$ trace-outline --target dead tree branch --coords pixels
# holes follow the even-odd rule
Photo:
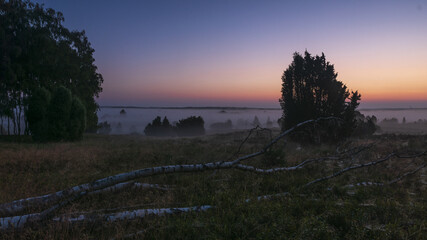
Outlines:
[[[334,178],[341,175],[346,172],[354,170],[361,168],[372,166],[386,161],[389,160],[394,157],[395,158],[416,158],[427,155],[427,151],[411,155],[401,155],[395,152],[391,153],[388,155],[376,161],[372,161],[367,163],[360,164],[342,169],[339,171],[331,175],[319,178],[314,180],[310,182],[305,185],[306,187],[316,183],[328,180],[332,178]]]
[[[64,190],[41,196],[17,200],[9,203],[0,204],[0,216],[7,216],[14,215],[27,209],[36,206],[47,206],[55,203],[65,198],[73,199],[73,196],[77,196],[84,192],[88,193],[94,191],[109,187],[119,183],[133,180],[138,178],[156,175],[183,172],[197,172],[209,170],[231,168],[242,161],[264,154],[268,150],[281,139],[283,138],[301,126],[326,120],[340,120],[339,118],[333,117],[326,117],[313,120],[304,121],[285,131],[275,138],[260,151],[236,158],[234,161],[227,161],[213,162],[201,164],[177,165],[162,166],[142,169],[116,175],[97,180],[91,183],[87,183]]]
[[[203,205],[201,206],[186,207],[176,208],[170,208],[148,209],[140,209],[136,210],[105,214],[97,214],[85,215],[83,214],[76,217],[69,217],[68,215],[64,215],[59,217],[54,218],[51,220],[58,222],[68,222],[72,223],[81,222],[91,222],[103,220],[110,222],[121,220],[130,220],[138,218],[142,218],[150,216],[162,216],[182,213],[191,212],[199,212],[206,211],[210,209],[214,208],[214,206],[208,205]]]

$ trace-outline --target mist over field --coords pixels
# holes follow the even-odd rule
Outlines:
[[[277,120],[282,116],[282,109],[222,108],[132,108],[124,108],[101,107],[98,113],[99,122],[103,122],[107,121],[111,126],[111,130],[110,134],[125,134],[136,133],[143,134],[145,126],[152,121],[155,117],[159,116],[163,119],[166,116],[172,124],[182,119],[192,116],[201,116],[204,120],[207,133],[216,133],[217,131],[210,126],[215,123],[223,123],[231,119],[233,130],[249,129],[253,127],[254,118],[257,117],[263,128],[267,126],[267,122],[269,118],[272,123],[272,127],[279,127]],[[398,123],[402,123],[404,117],[407,124],[422,120],[427,119],[427,109],[363,109],[359,111],[366,116],[376,116],[379,124],[385,119],[397,119]],[[119,114],[123,108],[126,113],[124,114]]]

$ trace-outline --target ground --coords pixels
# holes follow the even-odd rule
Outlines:
[[[310,164],[299,170],[263,175],[234,169],[214,170],[195,173],[163,174],[138,180],[139,182],[168,185],[170,190],[148,189],[131,189],[88,196],[70,204],[59,211],[57,215],[80,212],[93,212],[101,209],[105,212],[115,212],[133,209],[180,207],[210,205],[216,207],[205,212],[195,212],[159,217],[155,216],[128,221],[69,224],[47,223],[18,231],[0,232],[0,238],[11,239],[19,238],[26,239],[109,239],[113,238],[182,239],[336,239],[421,239],[427,235],[426,173],[424,169],[393,184],[382,186],[348,187],[348,185],[360,182],[387,182],[425,162],[427,158],[407,159],[392,159],[380,164],[347,172],[335,178],[307,187],[303,185],[317,178],[331,174],[351,165],[373,161],[397,150],[402,151],[418,152],[427,150],[427,136],[381,135],[362,139],[353,139],[337,144],[302,146],[295,143],[280,141],[273,149],[262,156],[249,160],[244,163],[264,168],[294,165],[306,159],[333,155],[359,145],[376,144],[373,148],[347,159],[339,161],[326,161]],[[138,135],[130,136],[86,135],[82,142],[37,144],[30,141],[11,142],[6,139],[0,140],[0,204],[23,198],[42,195],[123,172],[149,167],[176,164],[202,163],[228,160],[260,150],[271,138],[267,132],[257,132],[242,146],[240,153],[235,153],[248,132],[240,132],[192,138],[150,138]],[[254,199],[258,196],[287,192],[286,196],[258,201]],[[32,213],[43,209],[32,209]]]

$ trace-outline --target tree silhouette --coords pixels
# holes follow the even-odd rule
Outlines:
[[[78,97],[86,110],[86,124],[88,128],[96,130],[98,120],[96,113],[99,105],[94,100],[102,90],[101,85],[103,81],[102,75],[98,73],[93,56],[94,51],[84,31],[71,31],[62,25],[64,18],[61,12],[50,9],[45,9],[42,5],[22,0],[14,0],[12,1],[0,1],[0,108],[0,117],[4,116],[13,121],[15,134],[22,134],[20,121],[27,107],[27,99],[31,97],[35,90],[42,87],[52,92],[61,85],[70,90],[72,94]]]
[[[259,126],[261,127],[261,124],[257,116],[255,114],[254,121],[253,119],[252,124],[254,127]]]
[[[35,90],[33,94],[29,99],[27,112],[26,114],[28,122],[28,127],[30,132],[32,136],[35,141],[44,141],[48,140],[47,138],[47,134],[49,126],[48,122],[47,111],[50,101],[50,93],[44,88],[40,88]]]
[[[282,96],[279,100],[281,106],[283,110],[281,125],[282,130],[286,130],[297,124],[306,120],[322,117],[333,116],[345,120],[338,126],[323,126],[323,133],[319,132],[314,133],[309,131],[309,142],[314,140],[314,135],[323,139],[336,140],[343,137],[348,136],[352,133],[356,122],[355,117],[355,111],[362,96],[357,91],[350,93],[346,86],[340,81],[337,80],[337,74],[334,69],[333,65],[327,62],[324,54],[313,57],[306,50],[304,56],[295,51],[293,57],[293,61],[284,72],[282,79]]]
[[[197,116],[192,116],[185,119],[181,119],[176,125],[176,131],[179,137],[180,136],[194,136],[203,135],[205,134],[204,121],[202,117],[201,116],[195,117]]]
[[[156,136],[163,137],[170,136],[174,136],[173,128],[166,116],[164,118],[162,123],[161,118],[162,117],[158,116],[155,119],[145,127],[144,132],[146,136]]]
[[[50,92],[43,88],[36,89],[28,101],[28,107],[26,114],[28,121],[29,130],[34,141],[46,141],[51,140],[55,141],[64,140],[72,140],[72,141],[81,139],[86,127],[86,109],[78,97],[72,95],[69,89],[61,86],[52,93],[52,98]]]

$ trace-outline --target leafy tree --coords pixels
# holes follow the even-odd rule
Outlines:
[[[271,117],[268,117],[266,123],[266,127],[268,128],[272,128],[273,127],[273,123],[270,118]]]
[[[162,137],[169,136],[173,136],[174,134],[173,129],[169,121],[166,116],[164,118],[162,123],[161,116],[157,116],[154,120],[145,127],[144,131],[145,135],[150,136],[158,136]]]
[[[232,121],[229,119],[225,122],[217,122],[210,125],[210,128],[213,130],[221,131],[224,130],[231,130],[233,127]]]
[[[72,96],[70,91],[62,86],[54,91],[52,98],[50,97],[50,93],[44,88],[40,88],[35,91],[34,92],[29,99],[26,113],[29,129],[34,141],[44,141],[51,140],[55,141],[64,140],[77,140],[81,139],[86,125],[86,115],[85,108],[81,101],[76,96]]]
[[[70,115],[68,133],[68,139],[73,141],[81,139],[85,130],[86,126],[86,111],[85,107],[79,99],[75,96],[74,96],[71,104]]]
[[[180,136],[194,136],[203,135],[205,134],[204,121],[202,117],[201,116],[195,117],[197,116],[192,116],[185,119],[181,119],[176,125],[176,131],[179,137]]]
[[[98,129],[97,133],[102,134],[107,134],[107,135],[111,132],[112,128],[111,130],[111,125],[106,121],[102,122],[98,124]]]
[[[254,127],[259,126],[261,126],[261,124],[257,116],[255,116],[253,121],[252,124]]]
[[[354,128],[356,122],[355,117],[355,111],[359,103],[361,95],[357,91],[350,93],[346,86],[340,81],[337,80],[337,75],[333,65],[326,61],[325,55],[312,57],[306,50],[304,56],[296,52],[293,57],[293,61],[284,72],[282,79],[282,96],[279,101],[283,111],[281,123],[282,130],[286,130],[297,124],[306,120],[332,116],[343,119],[343,122],[338,126],[327,123],[317,130],[305,128],[305,133],[299,131],[298,135],[305,139],[301,140],[316,141],[321,139],[336,140],[351,134]]]
[[[27,112],[26,115],[27,117],[29,130],[32,136],[35,141],[44,141],[48,140],[49,125],[48,123],[47,112],[50,101],[50,92],[43,88],[38,88],[29,99]]]
[[[146,136],[158,136],[159,134],[159,130],[161,127],[161,117],[159,116],[157,116],[154,120],[145,127],[144,132]]]
[[[94,51],[83,31],[70,31],[61,24],[64,20],[63,14],[52,9],[45,9],[42,5],[20,0],[0,1],[0,90],[1,94],[0,98],[2,115],[13,120],[15,134],[21,134],[20,125],[20,119],[28,106],[26,99],[30,97],[37,88],[43,87],[52,92],[59,86],[63,85],[81,100],[86,109],[86,121],[89,128],[96,129],[97,121],[96,113],[98,106],[95,99],[102,90],[101,85],[104,79],[97,71],[93,56]]]
[[[69,90],[63,86],[61,86],[54,91],[51,101],[48,108],[49,135],[52,140],[56,141],[66,139],[68,139],[69,136],[71,107],[72,103],[72,96],[70,90]]]
[[[167,117],[165,116],[162,123],[162,131],[161,135],[166,136],[174,136],[175,134],[173,130],[173,128],[169,121]]]
[[[354,136],[362,137],[371,135],[377,131],[381,130],[379,126],[377,124],[377,118],[374,116],[367,116],[365,117],[362,113],[358,112],[356,112],[356,124],[355,129],[353,133]]]

